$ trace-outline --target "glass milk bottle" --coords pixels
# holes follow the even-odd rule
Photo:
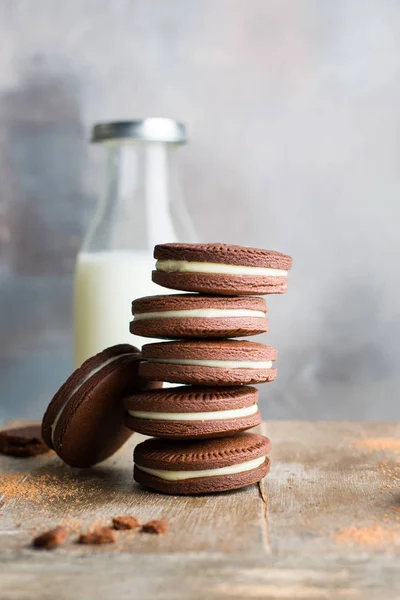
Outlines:
[[[190,242],[195,241],[195,236],[180,195],[176,161],[176,149],[186,141],[185,126],[171,119],[163,118],[148,118],[138,121],[105,123],[94,125],[92,141],[103,144],[108,155],[106,183],[105,189],[81,249],[77,257],[74,297],[74,366],[80,366],[84,360],[111,345],[122,343],[130,343],[140,347],[147,340],[130,334],[131,302],[136,298],[148,295],[171,293],[151,282],[151,273],[154,267],[153,250],[155,244],[182,241]]]

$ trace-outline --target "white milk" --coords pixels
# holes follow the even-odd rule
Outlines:
[[[131,302],[140,296],[168,293],[151,281],[151,275],[155,262],[150,255],[132,251],[109,251],[105,252],[80,253],[77,258],[74,299],[74,361],[77,368],[83,361],[111,345],[123,343],[129,343],[141,348],[147,339],[132,335],[129,331],[129,324],[132,319],[131,310]]]

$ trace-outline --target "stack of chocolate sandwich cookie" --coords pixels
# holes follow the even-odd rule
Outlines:
[[[270,442],[266,437],[245,431],[260,424],[261,418],[257,404],[259,391],[251,385],[275,380],[277,371],[273,366],[278,354],[274,348],[250,341],[230,339],[264,333],[268,328],[266,300],[255,295],[285,293],[287,286],[287,276],[293,259],[277,252],[222,244],[163,244],[155,247],[156,268],[152,276],[154,282],[166,287],[191,293],[140,298],[132,302],[133,320],[129,328],[134,335],[170,340],[143,345],[139,373],[143,380],[181,384],[179,386],[138,392],[125,398],[125,425],[134,431],[154,437],[137,445],[134,454],[134,477],[136,481],[154,490],[174,494],[193,494],[219,492],[236,489],[260,481],[269,471]]]

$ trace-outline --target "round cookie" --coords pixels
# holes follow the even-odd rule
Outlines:
[[[41,431],[41,424],[37,422],[33,422],[28,425],[21,427],[0,430],[0,454],[3,454],[22,458],[35,456],[49,452],[49,449],[42,438]]]
[[[216,338],[239,337],[259,334],[268,331],[268,321],[266,317],[267,307],[264,299],[255,297],[227,297],[192,294],[154,296],[136,299],[132,304],[132,312],[134,319],[129,326],[132,334],[146,337],[179,339],[198,338]]]
[[[261,416],[257,406],[258,396],[258,390],[252,387],[244,386],[225,388],[217,388],[190,386],[184,386],[173,388],[144,392],[127,397],[124,401],[126,412],[125,423],[130,428],[139,433],[165,439],[196,439],[226,437],[259,425],[261,421]]]
[[[54,450],[63,461],[74,467],[88,467],[106,459],[118,450],[133,432],[124,425],[123,397],[146,388],[160,386],[159,384],[147,383],[140,379],[138,372],[140,353],[138,349],[128,344],[123,344],[111,347],[84,362],[66,381],[52,399],[43,418],[42,427],[42,436],[48,447]]]
[[[172,441],[153,438],[137,445],[134,452],[134,480],[143,485],[164,493],[176,495],[180,494],[184,495],[222,492],[241,488],[259,481],[268,473],[270,462],[266,455],[270,452],[270,440],[262,435],[250,433],[241,433],[235,436],[225,438],[189,441]]]
[[[173,289],[219,295],[250,295],[281,294],[286,292],[288,271],[292,265],[292,257],[275,251],[217,243],[209,244],[201,244],[169,243],[155,246],[154,257],[157,261],[156,268],[152,273],[152,280],[161,286]]]
[[[271,367],[277,356],[277,351],[272,347],[250,341],[238,340],[194,340],[190,341],[175,341],[147,344],[142,347],[142,360],[139,367],[139,374],[149,380],[212,386],[233,386],[243,384],[252,384],[275,380],[277,370]]]

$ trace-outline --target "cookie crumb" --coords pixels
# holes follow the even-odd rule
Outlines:
[[[167,530],[167,522],[168,521],[160,519],[162,520],[151,520],[143,525],[141,529],[143,532],[155,534],[164,534]]]
[[[131,530],[140,527],[140,524],[137,518],[132,516],[122,516],[118,517],[114,517],[112,520],[113,526],[115,530]]]
[[[50,550],[55,548],[64,542],[68,534],[67,529],[64,527],[60,526],[53,529],[45,532],[38,536],[33,539],[32,544],[35,548]]]
[[[78,543],[83,544],[92,545],[98,545],[110,543],[115,543],[116,539],[114,531],[108,527],[99,527],[93,531],[85,534],[81,534],[78,539]]]

